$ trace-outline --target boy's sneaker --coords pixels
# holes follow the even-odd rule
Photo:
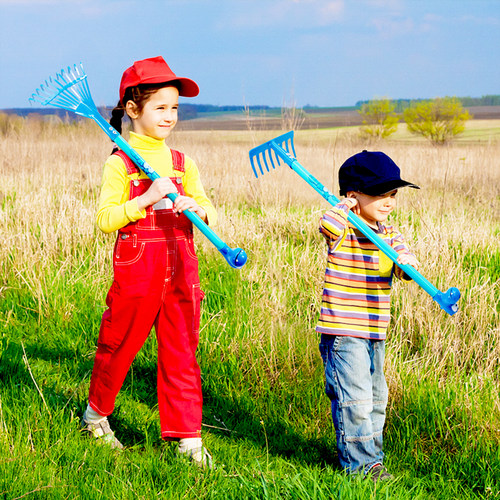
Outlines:
[[[367,477],[370,477],[373,482],[375,482],[393,479],[393,477],[387,470],[383,464],[378,463],[373,466],[369,469],[367,473]]]
[[[107,418],[105,418],[98,423],[90,423],[83,419],[82,420],[82,431],[86,432],[89,434],[101,443],[109,446],[113,449],[122,450],[124,447],[118,440],[111,429]]]
[[[196,448],[190,449],[183,451],[178,450],[179,455],[188,458],[196,465],[204,469],[213,469],[213,460],[207,449],[204,446]]]

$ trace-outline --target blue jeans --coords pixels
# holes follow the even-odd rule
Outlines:
[[[323,335],[321,337],[320,350],[324,365],[326,382],[325,389],[331,401],[331,410],[337,438],[337,451],[341,466],[349,473],[366,472],[377,463],[382,463],[384,455],[382,450],[383,432],[388,395],[388,390],[383,369],[385,353],[385,340],[369,340],[346,336]]]

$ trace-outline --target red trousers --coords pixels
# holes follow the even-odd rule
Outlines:
[[[114,408],[115,400],[133,360],[154,326],[158,343],[158,359],[157,388],[162,438],[169,439],[188,437],[197,437],[201,436],[202,402],[200,369],[195,356],[199,338],[200,305],[201,295],[198,271],[198,263],[193,244],[192,223],[183,215],[175,215],[171,209],[154,210],[150,206],[145,219],[129,224],[119,231],[113,254],[114,280],[106,299],[107,309],[103,315],[90,387],[89,405],[101,415],[110,415]],[[148,180],[132,182],[131,198],[145,191],[150,184]]]

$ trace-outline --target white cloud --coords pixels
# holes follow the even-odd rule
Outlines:
[[[80,7],[84,10],[100,10],[98,11],[120,8],[124,5],[134,3],[134,0],[124,0],[110,1],[106,3],[96,0],[0,0],[0,5],[18,6],[22,7],[29,6],[60,5],[70,6],[72,5]]]
[[[0,5],[26,6],[27,5],[49,5],[60,4],[67,3],[62,0],[0,0]]]
[[[285,26],[289,28],[324,26],[340,21],[343,15],[345,7],[345,0],[277,0],[271,1],[261,0],[232,2],[220,18],[219,27],[223,29],[248,29],[272,26]]]
[[[434,31],[443,31],[445,26],[459,25],[472,26],[487,26],[496,27],[500,26],[500,17],[486,16],[483,17],[470,15],[464,16],[455,16],[451,14],[447,16],[432,13],[428,13],[421,16],[415,15],[411,16],[407,15],[391,13],[387,13],[384,15],[380,15],[372,19],[371,23],[377,30],[383,38],[390,38],[402,35],[428,33]]]
[[[99,0],[0,0],[0,5],[12,7],[19,7],[20,11],[26,10],[26,8],[40,8],[57,6],[61,6],[61,10],[74,9],[72,13],[75,16],[82,16],[86,18],[96,18],[116,12],[120,9],[130,8],[137,4],[137,0],[108,0],[106,3]]]
[[[488,26],[500,26],[500,16],[495,17],[493,16],[485,16],[483,17],[479,16],[467,15],[456,19],[456,20],[465,24],[473,24],[481,26],[481,25]]]
[[[385,10],[392,9],[390,10],[398,9],[398,10],[402,8],[403,6],[403,1],[401,0],[364,0],[365,4],[371,7],[380,8]]]
[[[379,17],[372,19],[371,23],[377,30],[383,38],[390,38],[397,37],[401,35],[406,35],[415,31],[415,25],[413,20],[407,17],[391,16],[385,16],[383,17]]]
[[[335,1],[329,1],[324,5],[320,7],[319,12],[324,21],[328,23],[336,21],[342,18],[344,10],[344,2],[341,0]]]

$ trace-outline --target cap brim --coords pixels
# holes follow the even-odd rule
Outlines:
[[[139,84],[151,84],[170,83],[174,84],[177,83],[179,87],[179,95],[185,97],[196,97],[199,93],[199,88],[197,84],[192,80],[187,78],[181,77],[166,77],[157,76],[147,79],[143,79]]]
[[[416,189],[420,189],[420,187],[416,185],[398,178],[397,180],[385,182],[368,188],[363,189],[363,193],[373,196],[377,196],[385,194],[397,189],[404,187],[411,187]]]
[[[175,80],[180,83],[179,95],[185,97],[196,97],[199,93],[199,88],[197,84],[192,80],[185,78],[179,78]]]

